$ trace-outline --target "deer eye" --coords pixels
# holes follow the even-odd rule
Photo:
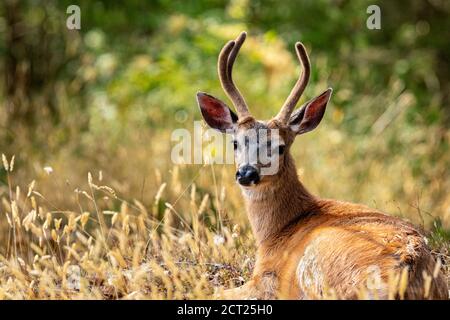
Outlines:
[[[233,146],[234,150],[237,150],[238,146],[238,144],[236,140],[233,141]]]
[[[279,147],[278,145],[278,152],[280,155],[284,153],[285,149],[285,146],[284,145],[280,145]]]

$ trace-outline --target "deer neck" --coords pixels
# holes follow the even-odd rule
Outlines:
[[[295,164],[291,156],[287,155],[284,159],[285,163],[281,167],[280,171],[276,180],[250,189],[242,188],[242,190],[245,200],[247,212],[255,236],[258,244],[264,241],[272,239],[277,239],[279,234],[289,226],[297,221],[303,216],[315,208],[316,199],[311,195],[299,180],[297,174]]]

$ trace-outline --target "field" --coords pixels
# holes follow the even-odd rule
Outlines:
[[[141,4],[111,5],[107,1],[81,2],[82,28],[78,31],[65,28],[67,1],[47,1],[45,8],[32,1],[5,1],[0,22],[2,72],[6,75],[0,82],[0,152],[2,159],[0,178],[0,299],[207,299],[222,289],[240,285],[250,278],[254,262],[255,245],[239,189],[234,180],[235,168],[228,164],[174,164],[171,160],[173,130],[183,128],[193,132],[194,120],[202,119],[195,100],[196,91],[206,91],[227,101],[216,76],[216,58],[223,44],[244,29],[250,33],[235,66],[235,79],[257,118],[267,118],[276,114],[300,71],[292,49],[295,41],[302,40],[310,53],[314,73],[301,103],[332,86],[335,91],[319,129],[298,138],[293,147],[300,179],[314,195],[365,204],[412,222],[425,230],[430,248],[440,260],[450,285],[450,142],[448,40],[441,31],[448,29],[449,4],[437,1],[432,5],[416,1],[402,11],[389,1],[381,1],[383,28],[375,32],[366,28],[368,0],[351,4],[345,1],[315,1],[280,5],[271,11],[272,1],[242,1],[234,0],[169,5],[162,0]],[[26,31],[14,38],[15,28],[10,27],[19,20]],[[300,6],[299,18],[288,13]],[[16,6],[17,17],[11,14],[10,6]],[[317,21],[326,21],[329,25],[317,25]]]

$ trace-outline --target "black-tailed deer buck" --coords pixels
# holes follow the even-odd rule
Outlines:
[[[219,56],[218,71],[222,87],[236,108],[237,115],[223,102],[205,93],[198,93],[197,97],[201,112],[207,124],[213,128],[233,135],[237,168],[236,179],[240,186],[245,200],[247,212],[257,243],[257,257],[252,279],[241,287],[224,291],[221,297],[240,299],[251,298],[270,299],[275,298],[298,299],[310,299],[332,297],[347,299],[362,297],[369,298],[448,299],[448,290],[446,280],[427,246],[425,237],[412,224],[362,205],[320,198],[311,194],[299,180],[290,148],[296,136],[312,130],[320,123],[333,90],[329,89],[293,111],[307,85],[310,74],[310,62],[304,46],[300,43],[295,44],[296,52],[303,69],[302,73],[280,111],[273,119],[266,121],[254,120],[243,97],[233,82],[232,75],[233,64],[247,34],[242,32],[237,39],[226,43]],[[268,165],[251,156],[261,148],[265,148],[269,153],[271,161],[278,161],[277,171],[271,175],[260,173]],[[260,130],[267,131],[270,139],[262,141],[259,135]]]

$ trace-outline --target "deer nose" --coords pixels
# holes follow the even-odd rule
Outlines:
[[[260,181],[260,177],[257,169],[254,167],[250,165],[245,165],[241,167],[240,167],[236,173],[236,179],[238,183],[244,186],[248,186],[252,184],[256,184]]]

